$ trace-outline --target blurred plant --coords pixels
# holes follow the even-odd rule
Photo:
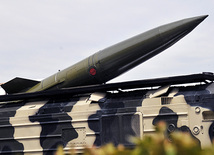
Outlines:
[[[93,148],[85,148],[83,152],[84,155],[138,155],[213,155],[214,153],[214,147],[212,147],[201,150],[200,146],[196,140],[188,133],[182,132],[175,132],[170,135],[170,140],[165,136],[166,132],[166,124],[162,122],[160,122],[156,128],[156,133],[151,135],[146,135],[142,138],[144,139],[136,138],[132,138],[131,140],[136,146],[134,149],[126,148],[122,145],[121,144],[117,146],[117,147],[110,143],[103,146],[99,148],[91,147]],[[56,155],[64,155],[63,148],[59,147],[56,153]],[[76,155],[76,154],[73,149],[70,155]]]

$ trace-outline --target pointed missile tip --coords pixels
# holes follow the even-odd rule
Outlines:
[[[199,16],[197,20],[198,24],[199,24],[205,20],[208,16],[209,15],[201,15],[203,16]]]
[[[208,17],[208,15],[200,15],[202,16],[195,17],[195,20],[199,21],[197,22],[200,23]]]
[[[201,17],[202,21],[208,17],[210,15],[203,15],[198,17]]]
[[[187,20],[194,21],[202,22],[202,21],[208,17],[208,15],[200,15],[202,16],[197,16],[189,18],[187,18]]]
[[[203,15],[204,18],[206,18],[210,15]]]
[[[192,29],[193,29],[197,26],[204,20],[209,16],[207,15],[200,15],[202,16],[197,16],[190,18],[184,19],[182,23],[185,24],[189,24],[191,28]]]

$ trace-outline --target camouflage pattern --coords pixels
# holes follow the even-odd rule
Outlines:
[[[66,151],[73,148],[80,152],[86,146],[90,147],[94,145],[99,147],[104,144],[111,142],[116,145],[123,144],[128,147],[134,147],[130,140],[131,136],[143,137],[144,135],[153,134],[155,125],[160,121],[165,121],[168,127],[167,130],[168,137],[170,140],[170,133],[177,131],[182,131],[189,132],[200,144],[202,148],[211,145],[214,134],[214,103],[214,85],[211,81],[210,83],[191,86],[172,86],[170,85],[158,88],[150,89],[146,88],[134,90],[120,91],[116,91],[94,92],[65,97],[53,97],[46,99],[39,99],[37,98],[26,101],[18,101],[1,103],[0,108],[0,150],[1,154],[6,153],[35,154],[52,154],[56,150],[58,145],[62,145]]]
[[[99,91],[92,90],[96,87],[87,88],[87,94],[80,86],[96,84],[102,84],[127,71],[158,54],[175,43],[190,32],[208,16],[200,16],[182,20],[161,26],[141,34],[100,51],[76,64],[61,71],[41,81],[20,78],[16,78],[0,86],[10,95],[0,96],[0,154],[53,154],[59,145],[62,145],[65,151],[73,148],[80,152],[85,147],[98,146],[111,142],[115,145],[122,144],[128,147],[134,147],[134,145],[130,140],[130,136],[141,137],[145,135],[154,133],[154,128],[158,122],[163,121],[167,122],[167,135],[170,140],[170,133],[177,131],[185,131],[190,133],[200,144],[202,148],[211,144],[214,133],[214,107],[212,103],[214,99],[214,86],[212,82],[194,86],[175,86],[166,84],[163,78],[161,84],[158,80],[152,82],[166,86],[154,89],[145,88],[146,83],[139,89],[120,91],[110,91],[106,89]],[[63,94],[67,88],[76,86],[80,93],[72,94]],[[21,91],[23,96],[31,95],[31,98],[22,98],[8,101],[2,98],[16,98]],[[60,89],[59,94],[51,94],[51,96],[43,96],[44,92],[49,92],[55,89]],[[40,91],[40,97],[32,97],[32,92]],[[131,89],[130,83],[126,83],[125,89]],[[179,77],[181,81],[184,79]]]

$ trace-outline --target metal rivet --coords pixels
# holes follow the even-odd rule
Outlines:
[[[173,124],[169,124],[168,129],[169,132],[171,132],[175,131],[175,125]]]
[[[195,110],[196,113],[200,113],[201,110],[200,107],[196,107]]]
[[[200,132],[200,130],[198,126],[195,126],[193,129],[193,134],[198,135]]]

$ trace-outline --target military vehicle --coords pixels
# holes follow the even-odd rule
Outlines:
[[[190,133],[200,144],[202,148],[212,144],[214,132],[214,106],[212,103],[214,100],[214,74],[206,72],[201,74],[197,74],[160,78],[135,81],[105,84],[107,81],[123,73],[154,56],[173,44],[195,28],[198,24],[204,20],[207,16],[197,17],[186,19],[156,28],[98,52],[86,59],[41,81],[37,81],[19,78],[16,78],[2,85],[8,94],[0,96],[0,154],[53,154],[59,145],[62,145],[65,151],[73,149],[81,152],[84,147],[99,146],[111,142],[116,145],[122,144],[128,147],[134,147],[134,144],[128,139],[132,136],[143,137],[144,135],[153,134],[155,130],[154,128],[158,122],[163,121],[167,123],[167,135],[170,139],[170,133],[177,131],[185,131]]]

